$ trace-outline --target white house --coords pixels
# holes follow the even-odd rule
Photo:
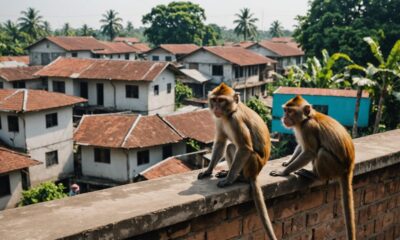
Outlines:
[[[39,76],[35,76],[34,73],[42,69],[42,66],[23,66],[19,67],[12,67],[0,68],[0,89],[24,88],[33,89],[43,89],[45,88],[43,80]]]
[[[106,46],[106,49],[92,50],[93,56],[95,58],[107,59],[126,60],[136,60],[140,58],[145,51],[149,49],[149,47],[145,48],[146,44],[143,43],[139,44],[130,44],[126,42],[110,42],[102,41],[100,42]]]
[[[293,65],[301,65],[304,61],[304,53],[297,43],[291,38],[274,38],[271,40],[264,40],[253,44],[247,47],[246,49],[250,50],[264,56],[268,57],[277,61],[278,62],[276,66],[275,71],[282,74],[287,67]]]
[[[156,61],[161,61],[176,62],[182,57],[200,48],[200,47],[194,44],[161,44],[161,45],[152,49],[145,53],[146,54],[146,58],[147,60]]]
[[[271,80],[268,71],[272,68],[276,61],[240,47],[203,47],[187,55],[181,59],[182,64],[188,69],[194,69],[205,75],[213,77],[212,79],[206,86],[206,90],[210,90],[217,85],[224,82],[240,93],[244,101],[248,100],[251,96],[260,96],[265,94],[265,84]]]
[[[42,77],[47,77],[48,81],[48,91],[61,92],[71,95],[87,98],[89,106],[95,107],[101,109],[127,110],[145,114],[166,114],[174,111],[175,103],[175,73],[178,71],[170,64],[165,62],[134,61],[66,58],[61,57],[52,63],[46,66],[35,74]]]
[[[74,141],[80,148],[80,154],[82,175],[87,178],[98,178],[105,179],[120,183],[132,181],[139,173],[151,166],[171,156],[184,153],[186,152],[186,145],[184,139],[173,129],[158,115],[149,116],[116,114],[102,114],[100,115],[84,115],[74,134]]]
[[[131,44],[135,44],[140,43],[140,40],[138,38],[132,37],[117,37],[113,39],[113,42],[125,42]]]
[[[62,179],[73,173],[73,141],[72,106],[76,104],[86,102],[86,99],[62,94],[49,92],[41,90],[13,89],[0,89],[0,138],[3,143],[11,148],[18,149],[26,153],[32,158],[40,161],[44,164],[30,168],[32,184],[35,184],[47,180],[53,180]]]
[[[28,66],[29,62],[29,56],[0,56],[0,68],[5,67],[11,67],[24,66]]]
[[[9,149],[0,146],[0,210],[15,207],[21,199],[23,190],[27,190],[30,185],[29,172],[29,168],[38,165],[42,163],[32,159],[28,156],[24,154],[18,153]]]

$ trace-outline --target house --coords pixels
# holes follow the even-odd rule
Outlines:
[[[93,58],[111,59],[128,60],[135,60],[139,59],[139,57],[143,52],[141,48],[138,48],[133,45],[129,44],[125,42],[110,42],[102,41],[100,42],[106,46],[104,49],[97,49],[92,51],[93,55]]]
[[[176,62],[182,57],[200,48],[200,47],[194,44],[161,44],[161,45],[146,52],[146,57],[148,60],[155,61],[161,61]]]
[[[266,57],[276,60],[278,62],[274,70],[278,73],[283,74],[285,69],[289,66],[294,65],[301,65],[304,61],[304,53],[302,49],[298,47],[297,43],[293,39],[289,38],[275,38],[271,40],[265,40],[255,43],[245,48]]]
[[[272,123],[272,132],[287,133],[291,134],[292,130],[286,128],[282,125],[281,120],[283,113],[282,105],[290,99],[297,95],[301,95],[305,99],[318,111],[328,115],[335,119],[344,126],[351,127],[353,124],[356,101],[357,91],[353,90],[330,89],[308,88],[280,87],[273,93],[273,105],[272,114],[273,118]],[[359,112],[358,127],[368,127],[369,113],[371,102],[368,93],[364,91],[361,99]]]
[[[75,58],[68,58],[60,57],[52,63],[46,66],[35,74],[39,76],[48,78],[48,91],[61,92],[71,95],[83,97],[88,99],[88,105],[100,109],[126,110],[133,111],[144,114],[153,114],[157,113],[164,114],[173,112],[175,107],[175,75],[178,71],[170,64],[166,62],[132,61],[120,60],[82,59]]]
[[[72,109],[73,105],[85,102],[86,99],[40,90],[16,89],[0,89],[0,140],[8,147],[19,150],[26,153],[32,158],[38,160],[44,164],[30,168],[31,180],[33,184],[48,180],[62,179],[68,177],[73,171],[73,143],[72,136],[73,132],[72,117]]]
[[[0,68],[5,67],[9,67],[24,66],[28,66],[29,62],[29,56],[0,56]]]
[[[113,39],[113,42],[125,42],[131,44],[141,43],[139,42],[141,41],[137,38],[133,37],[117,37]]]
[[[39,76],[35,76],[34,73],[42,69],[42,66],[24,66],[20,67],[10,67],[0,68],[0,89],[24,88],[33,89],[44,89],[45,87],[42,80]]]
[[[11,150],[0,146],[0,210],[15,207],[21,199],[23,190],[27,190],[30,185],[29,172],[29,168],[38,165],[42,163],[32,159],[28,156]]]
[[[180,81],[192,89],[192,93],[194,98],[204,99],[207,98],[206,86],[209,81],[213,79],[212,76],[207,75],[198,71],[199,70],[193,69],[180,69],[181,74],[183,75],[178,76],[178,80]]]
[[[243,101],[247,101],[251,96],[265,96],[265,85],[272,80],[269,75],[269,70],[272,69],[276,61],[240,47],[203,47],[185,56],[180,60],[186,69],[194,69],[205,75],[213,77],[206,85],[206,90],[207,92],[219,84],[223,82],[234,88],[236,91],[240,92]]]
[[[74,137],[75,144],[79,146],[79,151],[81,162],[82,176],[89,178],[106,179],[113,182],[124,183],[132,181],[142,171],[171,156],[185,153],[186,144],[183,137],[181,136],[173,129],[158,115],[149,116],[116,114],[103,114],[99,115],[86,115],[82,118],[80,123],[75,132]]]

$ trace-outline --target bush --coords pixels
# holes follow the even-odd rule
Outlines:
[[[264,103],[257,98],[256,97],[252,97],[249,101],[247,101],[246,105],[258,114],[268,126],[270,129],[271,125],[272,117],[271,112]]]
[[[66,188],[60,182],[57,186],[54,182],[44,182],[37,186],[28,190],[22,192],[22,197],[19,206],[23,206],[27,205],[59,199],[66,197],[67,195],[64,191]]]
[[[176,82],[175,93],[175,103],[178,109],[183,103],[184,99],[189,98],[191,98],[193,94],[192,93],[192,89],[181,82],[179,81]]]

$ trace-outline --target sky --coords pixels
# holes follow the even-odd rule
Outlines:
[[[142,16],[150,12],[152,8],[160,4],[167,4],[173,1],[161,0],[63,0],[0,0],[0,22],[4,22],[9,19],[15,21],[21,16],[20,12],[32,7],[39,11],[45,20],[49,21],[52,28],[61,28],[64,23],[68,22],[72,27],[77,28],[81,27],[85,23],[94,28],[99,28],[100,24],[101,15],[110,9],[115,9],[123,20],[124,27],[127,21],[131,21],[135,28],[142,25],[141,20]],[[240,9],[247,7],[259,20],[257,23],[259,30],[267,30],[274,20],[279,20],[285,29],[293,30],[297,22],[293,19],[298,15],[305,15],[308,8],[308,0],[218,0],[192,0],[191,2],[199,4],[205,11],[207,19],[205,23],[213,23],[230,28],[234,28],[233,22],[235,18],[235,14],[240,12]]]

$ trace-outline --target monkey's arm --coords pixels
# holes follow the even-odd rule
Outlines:
[[[284,161],[282,164],[282,166],[286,167],[287,166],[297,158],[302,151],[302,148],[300,144],[298,144],[295,149],[293,154],[289,160],[288,161]]]
[[[305,150],[292,161],[283,171],[271,171],[270,174],[272,176],[286,176],[295,171],[303,167],[315,158],[317,156],[311,151]]]
[[[221,158],[222,158],[225,151],[226,143],[226,138],[223,136],[221,136],[217,138],[214,144],[212,153],[211,160],[208,167],[205,171],[199,173],[198,178],[199,179],[200,179],[211,176],[213,170]]]
[[[219,181],[217,185],[219,187],[223,187],[228,186],[233,184],[238,177],[245,164],[250,160],[251,152],[248,148],[242,147],[238,149],[236,153],[230,169],[226,178]]]

